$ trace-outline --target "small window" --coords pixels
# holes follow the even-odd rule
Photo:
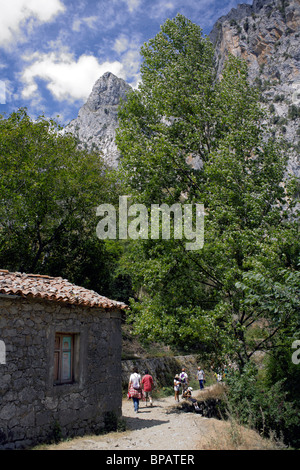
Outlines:
[[[54,384],[61,384],[72,383],[74,380],[74,335],[70,334],[63,334],[57,333],[55,336],[54,363]]]

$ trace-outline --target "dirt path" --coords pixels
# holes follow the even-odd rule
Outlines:
[[[178,412],[173,396],[154,400],[152,407],[146,406],[145,402],[140,401],[140,409],[138,413],[134,413],[132,400],[123,400],[123,406],[122,410],[123,418],[126,422],[127,429],[125,432],[111,433],[100,436],[86,436],[82,438],[76,438],[70,441],[61,443],[57,445],[47,446],[47,450],[178,450],[194,450],[197,446],[199,449],[199,443],[202,437],[206,436],[210,431],[214,431],[219,422],[218,420],[205,418],[198,414],[194,413]],[[197,399],[197,392],[193,395]]]

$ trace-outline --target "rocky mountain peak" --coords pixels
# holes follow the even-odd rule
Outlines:
[[[239,5],[217,21],[209,36],[215,47],[219,74],[229,53],[246,60],[248,64],[249,80],[260,87],[262,105],[268,108],[271,113],[271,132],[278,137],[283,136],[288,143],[291,156],[288,169],[295,174],[300,176],[300,74],[300,0],[254,0],[253,5]]]
[[[249,80],[260,87],[262,105],[268,108],[271,112],[271,132],[278,137],[283,136],[289,144],[291,156],[289,164],[289,170],[299,176],[300,172],[300,52],[299,44],[300,34],[300,0],[254,0],[252,5],[246,4],[240,4],[218,20],[214,26],[209,36],[214,45],[218,67],[218,72],[221,73],[225,61],[229,53],[247,60],[249,68]],[[100,150],[111,165],[117,166],[119,155],[115,142],[115,131],[118,125],[118,118],[117,114],[120,98],[124,99],[131,88],[126,82],[111,73],[107,72],[97,80],[87,101],[80,110],[77,118],[70,123],[66,129],[74,134],[78,138],[80,145],[90,150]]]
[[[106,161],[113,166],[117,166],[119,155],[115,142],[115,132],[118,125],[118,109],[121,99],[126,99],[126,94],[133,89],[123,79],[119,78],[110,72],[107,72],[97,80],[86,102],[80,109],[77,118],[73,120],[66,126],[65,130],[75,135],[79,143],[79,147],[102,152]]]
[[[131,89],[129,85],[123,80],[119,78],[110,72],[106,72],[103,76],[98,79],[94,85],[92,91],[90,95],[85,106],[89,109],[95,111],[99,110],[103,106],[118,106],[120,102],[120,98],[124,99],[126,96],[126,92]]]
[[[300,73],[300,53],[299,44],[300,22],[300,0],[254,0],[253,5],[243,4],[233,9],[226,15],[219,18],[209,36],[216,48],[220,69],[229,53],[242,57],[248,62],[250,79],[254,80],[259,75],[267,75],[279,81],[278,75],[284,74],[284,81],[294,81]],[[281,67],[284,61],[286,66]]]

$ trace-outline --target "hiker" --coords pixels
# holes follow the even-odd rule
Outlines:
[[[199,382],[200,389],[201,391],[204,387],[204,382],[205,376],[204,372],[199,365],[197,372],[197,378]]]
[[[179,376],[181,381],[182,386],[182,390],[183,392],[187,389],[188,385],[188,376],[184,367],[183,366],[182,371]]]
[[[182,397],[187,399],[190,398],[191,398],[193,389],[192,387],[188,387],[187,389],[183,391]]]
[[[128,386],[128,396],[133,399],[134,411],[137,413],[139,410],[139,401],[142,397],[141,378],[140,373],[139,375],[137,367],[134,367],[131,375],[130,376]]]
[[[188,387],[184,392],[183,394],[183,398],[184,398],[191,402],[194,407],[196,411],[200,411],[200,409],[198,403],[196,399],[192,397],[192,393],[193,389],[192,387]]]
[[[219,369],[216,373],[215,376],[216,376],[217,382],[220,382],[218,383],[222,382],[223,377],[222,376],[222,370]]]
[[[180,379],[178,375],[175,375],[174,380],[174,387],[175,397],[175,401],[178,401],[179,403],[179,395],[181,383]]]
[[[143,376],[142,381],[143,392],[146,402],[146,407],[147,405],[147,398],[149,398],[150,406],[152,406],[152,390],[154,386],[153,378],[149,373],[148,369],[145,370],[145,375]]]

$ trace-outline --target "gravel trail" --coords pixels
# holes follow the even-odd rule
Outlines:
[[[122,432],[113,432],[105,435],[97,436],[87,436],[74,439],[54,445],[47,446],[47,450],[164,450],[194,450],[199,447],[200,440],[210,432],[215,430],[218,425],[219,421],[215,419],[204,418],[199,414],[179,411],[173,397],[154,399],[152,408],[144,402],[140,400],[140,408],[138,413],[134,413],[132,400],[123,399],[122,410],[123,419],[126,421],[126,431]],[[199,393],[195,392],[194,396],[196,399]]]

